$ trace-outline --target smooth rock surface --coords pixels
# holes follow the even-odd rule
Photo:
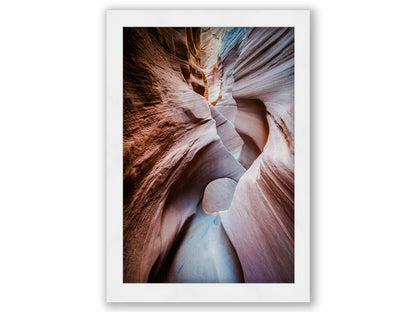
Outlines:
[[[237,184],[234,180],[227,178],[221,178],[213,181],[209,183],[205,189],[202,201],[202,207],[203,211],[207,214],[216,214],[222,211],[228,210],[232,201]]]
[[[200,207],[198,211],[186,229],[185,235],[172,250],[171,259],[169,259],[168,269],[160,275],[160,282],[183,283],[235,283],[244,281],[242,270],[237,255],[222,226],[219,215],[206,215]]]

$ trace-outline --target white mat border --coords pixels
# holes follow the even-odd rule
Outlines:
[[[167,10],[112,10],[107,12],[107,163],[106,206],[107,220],[107,302],[309,302],[310,292],[310,158],[309,70],[310,66],[309,61],[309,11],[298,10]],[[122,279],[122,154],[122,31],[123,27],[156,27],[177,26],[199,27],[206,26],[239,27],[295,27],[295,283],[291,284],[140,284],[123,284]]]

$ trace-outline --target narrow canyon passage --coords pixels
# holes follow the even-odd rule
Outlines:
[[[166,282],[211,283],[224,283],[243,282],[243,275],[240,263],[235,251],[222,226],[219,214],[206,214],[199,205],[195,216],[192,220],[187,230],[185,235],[179,243],[179,247],[172,258],[170,266],[162,281]]]
[[[243,282],[243,275],[240,263],[236,253],[223,228],[220,216],[219,214],[228,210],[232,200],[237,182],[231,179],[225,178],[215,180],[208,184],[205,189],[202,201],[198,205],[196,214],[190,223],[185,235],[178,243],[179,248],[174,254],[166,278],[166,282],[192,282],[196,283],[203,282],[215,283],[219,282],[224,283]]]
[[[294,29],[290,28],[127,28],[124,32],[123,176],[124,182],[123,243],[123,282],[128,283],[149,282],[192,283],[290,283],[294,281],[294,183],[293,176],[294,164],[293,133]]]

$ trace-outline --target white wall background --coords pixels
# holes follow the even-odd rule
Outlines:
[[[257,0],[253,2],[214,0],[209,2],[183,1],[122,1],[64,1],[6,1],[0,9],[0,311],[122,311],[187,310],[224,311],[228,310],[391,311],[415,311],[416,277],[416,203],[415,199],[416,153],[416,34],[415,5],[410,1],[273,1]],[[158,305],[106,304],[104,294],[104,227],[105,79],[105,10],[112,8],[304,8],[312,10],[312,182],[312,304],[245,305]]]

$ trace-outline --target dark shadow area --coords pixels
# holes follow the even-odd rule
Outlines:
[[[176,253],[182,244],[184,238],[186,234],[195,215],[191,215],[193,216],[188,217],[181,229],[178,235],[174,241],[172,246],[165,260],[161,262],[161,258],[160,260],[159,257],[152,267],[149,274],[148,283],[163,283],[174,257]]]

